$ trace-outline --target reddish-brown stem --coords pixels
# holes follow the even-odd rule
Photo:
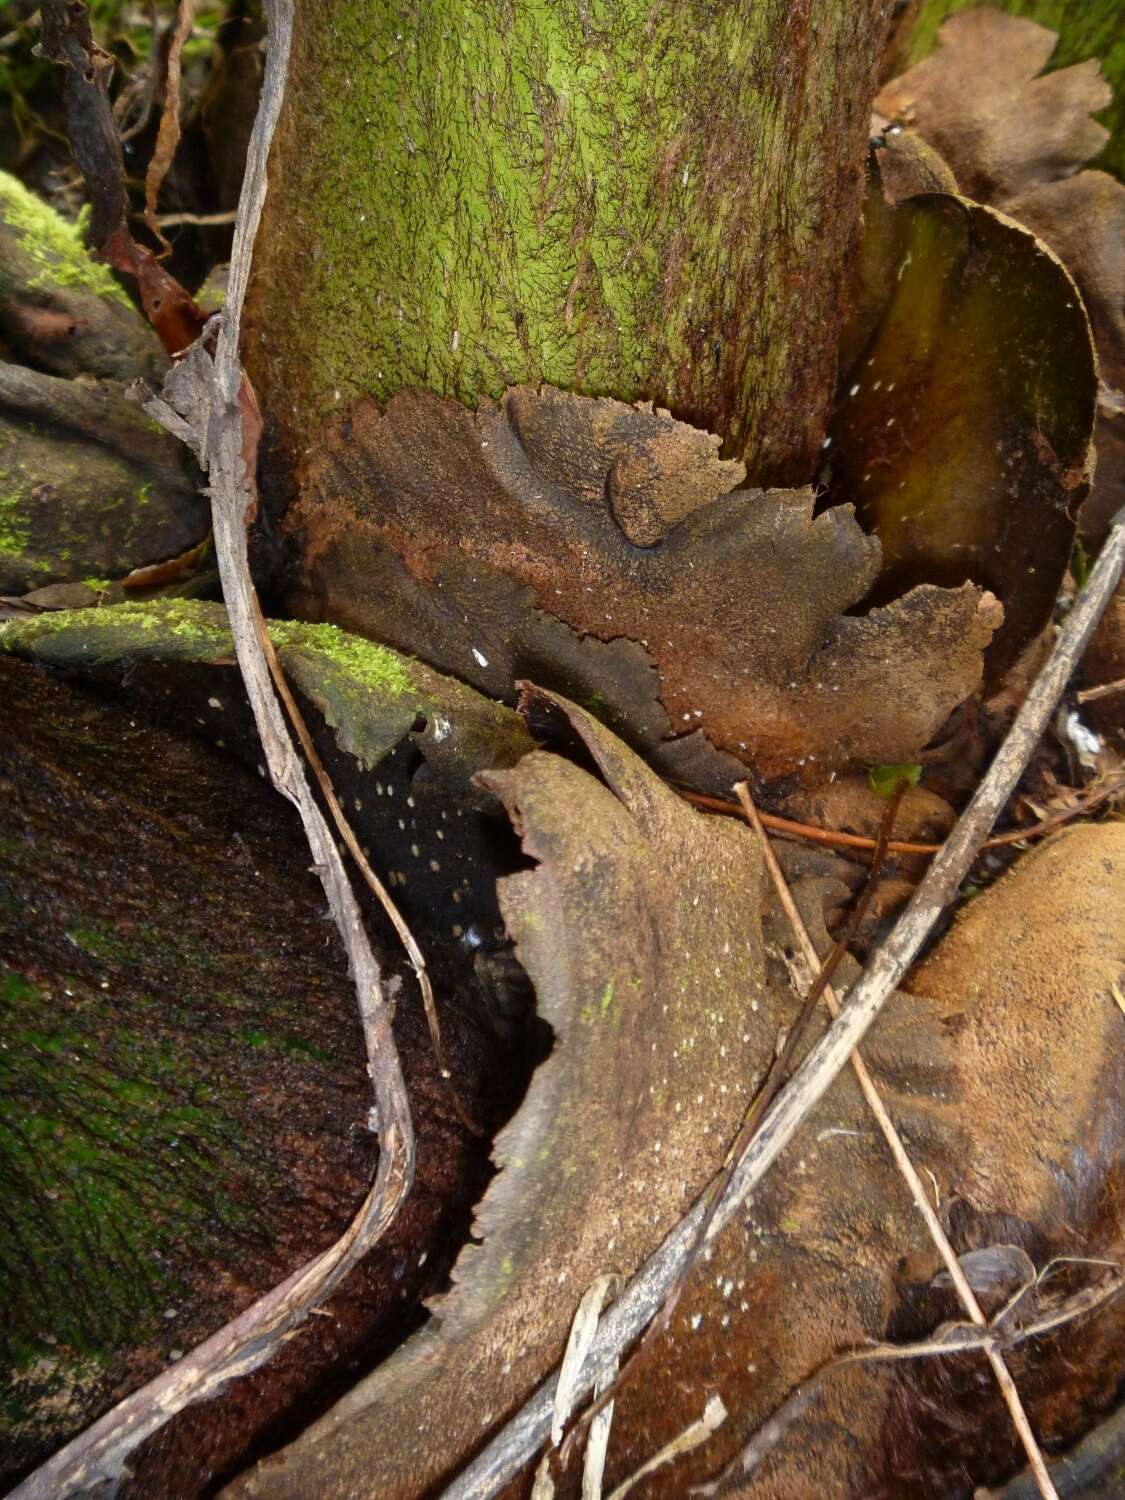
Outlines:
[[[1125,778],[1115,778],[1083,795],[1075,806],[1050,815],[1038,823],[991,837],[982,843],[981,850],[1011,845],[1041,836],[1077,816],[1090,811],[1104,801],[1125,791]],[[810,825],[760,811],[761,822],[770,830],[815,842],[870,851],[877,847],[879,839]],[[745,813],[738,803],[697,793],[676,787],[678,794],[693,805],[711,811],[745,819]],[[892,854],[925,855],[935,854],[943,848],[942,844],[891,840],[886,851]]]

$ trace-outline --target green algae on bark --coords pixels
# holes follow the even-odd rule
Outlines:
[[[246,353],[265,408],[294,447],[304,447],[319,421],[363,393],[383,401],[412,384],[471,403],[516,383],[545,381],[581,393],[652,399],[715,433],[758,481],[793,482],[809,478],[827,415],[844,264],[858,224],[867,112],[886,19],[882,3],[818,0],[797,12],[784,0],[755,5],[669,6],[634,0],[618,5],[447,1],[426,5],[350,0],[297,11],[289,91],[275,148]]]
[[[410,658],[331,626],[284,621],[269,624],[284,672],[306,703],[311,731],[357,836],[419,937],[456,952],[460,961],[497,944],[496,877],[510,869],[511,845],[494,800],[475,783],[476,772],[514,765],[534,745],[523,719],[512,710]],[[163,600],[43,613],[0,622],[0,653],[7,651],[48,664],[108,677],[127,692],[142,695],[160,716],[211,736],[254,767],[261,757],[235,667],[233,641],[224,607],[192,600]]]
[[[0,171],[0,331],[8,348],[34,366],[65,377],[83,373],[118,379],[157,378],[166,364],[157,339],[107,267],[94,260],[82,242],[81,226],[67,221],[10,174]]]
[[[183,445],[159,428],[125,394],[120,383],[77,381],[0,361],[0,592],[14,594],[56,583],[75,583],[88,576],[121,578],[137,567],[182,555],[208,534],[208,513],[195,466]]]
[[[428,758],[453,765],[460,756],[472,762],[470,770],[512,762],[533,746],[522,719],[510,709],[486,699],[471,688],[393,650],[329,625],[275,620],[268,626],[284,669],[335,730],[341,746],[369,771],[414,729],[420,715],[426,722],[418,731]],[[165,660],[234,665],[234,643],[224,606],[195,600],[158,600],[93,609],[61,610],[0,623],[0,649],[55,665],[76,668],[141,657]]]
[[[0,1299],[6,1311],[0,1339],[0,1473],[11,1478],[181,1351],[194,1345],[331,1238],[366,1190],[373,1141],[350,1130],[369,1108],[362,1041],[343,962],[325,949],[321,907],[309,885],[299,833],[278,823],[278,802],[264,786],[199,743],[158,732],[8,657],[0,660],[6,708],[20,728],[0,748],[0,1186]]]

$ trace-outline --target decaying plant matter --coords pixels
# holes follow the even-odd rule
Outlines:
[[[854,759],[902,761],[923,744],[980,680],[981,654],[1002,616],[995,600],[974,586],[949,591],[928,585],[865,615],[850,614],[879,576],[880,547],[843,508],[815,517],[812,491],[734,490],[742,465],[716,462],[717,441],[643,407],[519,387],[474,413],[421,391],[395,397],[384,416],[368,401],[347,415],[311,460],[301,508],[307,575],[302,608],[412,650],[497,697],[510,696],[517,677],[529,677],[593,705],[620,734],[677,770],[700,752],[671,738],[703,727],[710,743],[773,774],[800,769],[815,777]]]
[[[991,1303],[998,1282],[1063,1257],[1125,1254],[1113,1208],[1124,1125],[1115,1037],[1125,845],[1112,823],[1053,839],[975,903],[922,966],[908,973],[1020,778],[1122,569],[1125,517],[1119,513],[1095,564],[990,769],[899,920],[850,991],[730,1170],[712,1223],[706,1193],[793,1014],[791,938],[768,896],[764,848],[741,823],[704,816],[661,777],[724,793],[749,770],[775,807],[874,763],[911,761],[1048,629],[1088,488],[1099,387],[1090,322],[1104,363],[1121,331],[1114,263],[1104,244],[1065,268],[1066,213],[1117,197],[1071,173],[1096,147],[1096,69],[1039,79],[1043,35],[961,18],[938,55],[880,97],[949,160],[905,188],[890,133],[875,150],[822,485],[769,489],[723,451],[749,418],[743,377],[732,431],[705,432],[656,405],[541,385],[522,310],[505,332],[528,360],[467,408],[449,393],[385,383],[391,399],[295,390],[300,464],[284,431],[271,458],[298,493],[284,532],[294,560],[287,605],[314,624],[263,620],[247,564],[262,416],[239,358],[240,323],[293,27],[288,0],[272,0],[267,72],[243,190],[227,306],[211,321],[128,232],[120,145],[105,102],[105,68],[81,6],[46,0],[44,53],[64,66],[75,153],[91,184],[95,246],[131,276],[174,364],[147,408],[207,472],[225,605],[163,603],[63,611],[44,597],[0,629],[0,647],[143,692],[170,661],[206,694],[237,659],[273,785],[296,805],[356,982],[380,1142],[377,1174],[359,1216],[340,1240],[61,1451],[17,1493],[43,1498],[121,1475],[130,1451],[172,1414],[267,1359],[378,1238],[411,1191],[411,1114],[389,1029],[391,1009],[336,840],[289,736],[293,723],[338,829],[425,934],[485,977],[490,959],[530,988],[552,1046],[496,1146],[497,1171],[430,1322],[281,1450],[229,1481],[225,1494],[279,1500],[495,1495],[617,1365],[705,1239],[703,1257],[644,1380],[615,1391],[606,1483],[625,1482],[650,1454],[670,1456],[644,1478],[646,1496],[678,1495],[730,1473],[753,1500],[947,1491],[961,1456],[916,1436],[917,1411],[940,1404],[951,1428],[983,1394],[967,1356],[935,1404],[927,1374],[840,1354],[853,1346],[951,1348],[931,1331],[955,1311],[942,1276],[952,1276],[976,1329],[957,1348],[987,1351],[1045,1497],[1053,1493],[1036,1441],[1066,1444],[1110,1401],[1121,1376],[1121,1277],[1037,1358]],[[117,395],[64,382],[99,346],[52,347],[68,303],[41,307],[21,294],[10,326],[35,335],[59,368],[11,376],[0,398],[27,418],[54,393],[82,438],[135,462]],[[870,1074],[936,1194],[927,1234],[869,1124],[870,1089],[839,1074],[865,1033]],[[969,102],[975,134],[954,129],[968,52],[995,37],[1003,101],[1037,100],[1025,150]],[[810,414],[788,413],[796,458],[755,430],[767,480],[810,481],[828,410],[824,371],[807,371]],[[819,953],[847,889],[826,855],[788,854],[794,898]],[[582,130],[551,91],[542,179],[541,229],[562,199]],[[70,557],[35,551],[21,531],[12,590],[44,582],[107,597]],[[553,1374],[587,1288],[616,1293],[561,1382]],[[990,1410],[975,1463],[988,1480],[1020,1462],[1019,1440]],[[575,340],[584,350],[609,306],[586,251],[565,304],[590,303]],[[199,511],[172,503],[169,529],[144,550],[168,556],[200,541]],[[786,1434],[774,1423],[767,1465],[757,1431],[817,1369],[829,1369]],[[309,234],[310,218],[282,195],[268,210],[277,244]],[[687,191],[695,158],[682,144],[659,167],[665,191]],[[354,836],[325,768],[357,780]],[[113,586],[132,561],[116,535],[100,536]],[[267,315],[254,350],[276,402]],[[859,176],[833,186],[834,212],[859,197]],[[459,326],[439,364],[460,382]],[[145,461],[156,466],[169,442],[145,429]],[[742,357],[716,342],[715,369]],[[95,407],[119,419],[95,435]]]

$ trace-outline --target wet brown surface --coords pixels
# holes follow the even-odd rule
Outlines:
[[[176,1285],[175,1314],[150,1320],[142,1298],[133,1342],[110,1330],[99,1377],[78,1393],[55,1438],[66,1438],[332,1241],[349,1220],[366,1189],[376,1157],[365,1123],[369,1100],[354,998],[294,812],[262,780],[199,741],[157,730],[129,707],[100,700],[35,668],[0,659],[8,725],[0,756],[0,957],[30,1005],[42,1005],[41,1033],[65,1038],[52,1054],[52,1084],[76,1119],[91,1119],[83,1090],[90,1077],[129,1077],[137,1087],[167,1091],[165,1112],[204,1099],[193,1124],[169,1141],[126,1105],[115,1117],[139,1179],[137,1218],[158,1228],[163,1285]],[[468,1207],[482,1185],[484,1149],[457,1124],[431,1058],[419,1005],[406,987],[395,1027],[420,1138],[416,1187],[387,1241],[363,1263],[321,1317],[315,1315],[272,1363],[201,1408],[182,1414],[134,1456],[128,1496],[198,1496],[254,1448],[271,1446],[339,1392],[356,1366],[371,1364],[418,1321],[417,1298],[440,1281],[465,1231]],[[451,994],[451,976],[436,976],[447,1047],[464,1096],[486,1119],[485,1074],[498,1063],[495,1045]],[[140,1242],[117,1256],[100,1252],[75,1270],[95,1274],[75,1292],[98,1308],[112,1305],[115,1277],[147,1274],[153,1249]],[[46,1326],[41,1275],[6,1255],[6,1301],[29,1310],[31,1336]],[[66,1249],[66,1194],[40,1213],[37,1250]],[[23,1469],[51,1451],[42,1441],[9,1455]],[[17,1120],[42,1103],[16,1097]]]

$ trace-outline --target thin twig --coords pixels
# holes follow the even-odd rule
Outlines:
[[[541,1461],[533,1484],[531,1500],[553,1500],[555,1490],[550,1471],[552,1453],[571,1414],[573,1402],[573,1386],[594,1336],[603,1304],[620,1286],[620,1277],[616,1272],[600,1273],[586,1290],[574,1315],[571,1330],[561,1364],[555,1393],[550,1448]],[[582,1486],[582,1500],[601,1500],[603,1471],[613,1413],[612,1401],[593,1425],[585,1456]]]
[[[204,214],[185,211],[156,215],[152,221],[158,229],[181,226],[209,227],[232,225],[236,218],[236,211],[229,210]],[[148,222],[146,215],[137,214],[133,216]]]
[[[853,1051],[849,1060],[859,1086],[951,1278],[956,1291],[973,1324],[983,1328],[987,1320],[911,1160],[858,1049]],[[739,783],[735,792],[756,834],[769,873],[810,974],[815,972],[820,960],[778,862],[746,783]],[[1057,1500],[1056,1493],[1013,1380],[999,1352],[990,1346],[986,1353],[1044,1500]],[[824,987],[825,1004],[834,1018],[840,1014],[841,1004],[831,984]]]
[[[976,856],[981,843],[1013,791],[1118,580],[1125,560],[1125,509],[1116,516],[1098,560],[1063,625],[1052,650],[981,785],[888,938],[871,958],[841,1013],[777,1099],[720,1206],[710,1233],[712,1238],[735,1215],[830,1086],[911,963]],[[589,1391],[602,1368],[636,1338],[660,1307],[693,1241],[706,1206],[698,1202],[637,1272],[603,1319],[583,1370],[584,1391]],[[522,1468],[546,1440],[551,1421],[551,1395],[556,1377],[552,1373],[444,1492],[445,1500],[487,1500]]]
[[[706,1402],[703,1415],[648,1459],[632,1474],[615,1488],[608,1500],[623,1500],[638,1483],[657,1469],[706,1442],[727,1418],[728,1413],[720,1395],[714,1394]]]
[[[1115,776],[1080,793],[1075,805],[1046,816],[1038,823],[992,836],[981,843],[979,852],[1026,842],[1050,832],[1125,790],[1125,777]],[[878,841],[872,837],[817,827],[761,811],[759,817],[766,828],[786,835],[829,845],[871,851]],[[676,787],[678,794],[695,806],[730,816],[745,818],[744,811],[738,803]],[[887,848],[891,854],[930,855],[940,852],[944,846],[940,843],[891,841]]]
[[[1081,690],[1076,695],[1077,701],[1082,704],[1098,700],[1102,698],[1125,690],[1125,677],[1093,687]]]
[[[277,692],[284,704],[305,756],[312,769],[334,822],[360,872],[394,927],[409,957],[418,981],[431,1042],[441,1077],[447,1088],[457,1116],[471,1133],[483,1138],[485,1132],[464,1106],[452,1081],[452,1073],[445,1060],[440,1028],[431,982],[423,953],[399,908],[372,867],[340,805],[339,800],[285,677],[265,621],[255,597],[256,621],[262,648]]]
[[[325,893],[345,946],[356,990],[375,1100],[370,1123],[379,1132],[380,1150],[375,1179],[364,1204],[341,1238],[186,1356],[123,1401],[31,1475],[12,1494],[20,1500],[54,1500],[103,1482],[115,1484],[131,1451],[179,1410],[216,1392],[225,1382],[262,1364],[384,1233],[410,1189],[414,1167],[414,1146],[408,1099],[391,1031],[392,1009],[334,838],[314,798],[273,690],[257,624],[258,608],[248,568],[245,520],[254,498],[254,462],[259,418],[238,355],[240,317],[266,188],[266,164],[285,86],[292,26],[292,0],[269,0],[267,11],[269,42],[260,103],[249,147],[236,228],[227,301],[221,317],[213,362],[198,342],[171,373],[164,389],[180,393],[178,428],[209,470],[216,554],[240,666],[273,785],[297,806]],[[66,15],[58,14],[54,24],[66,26]]]

